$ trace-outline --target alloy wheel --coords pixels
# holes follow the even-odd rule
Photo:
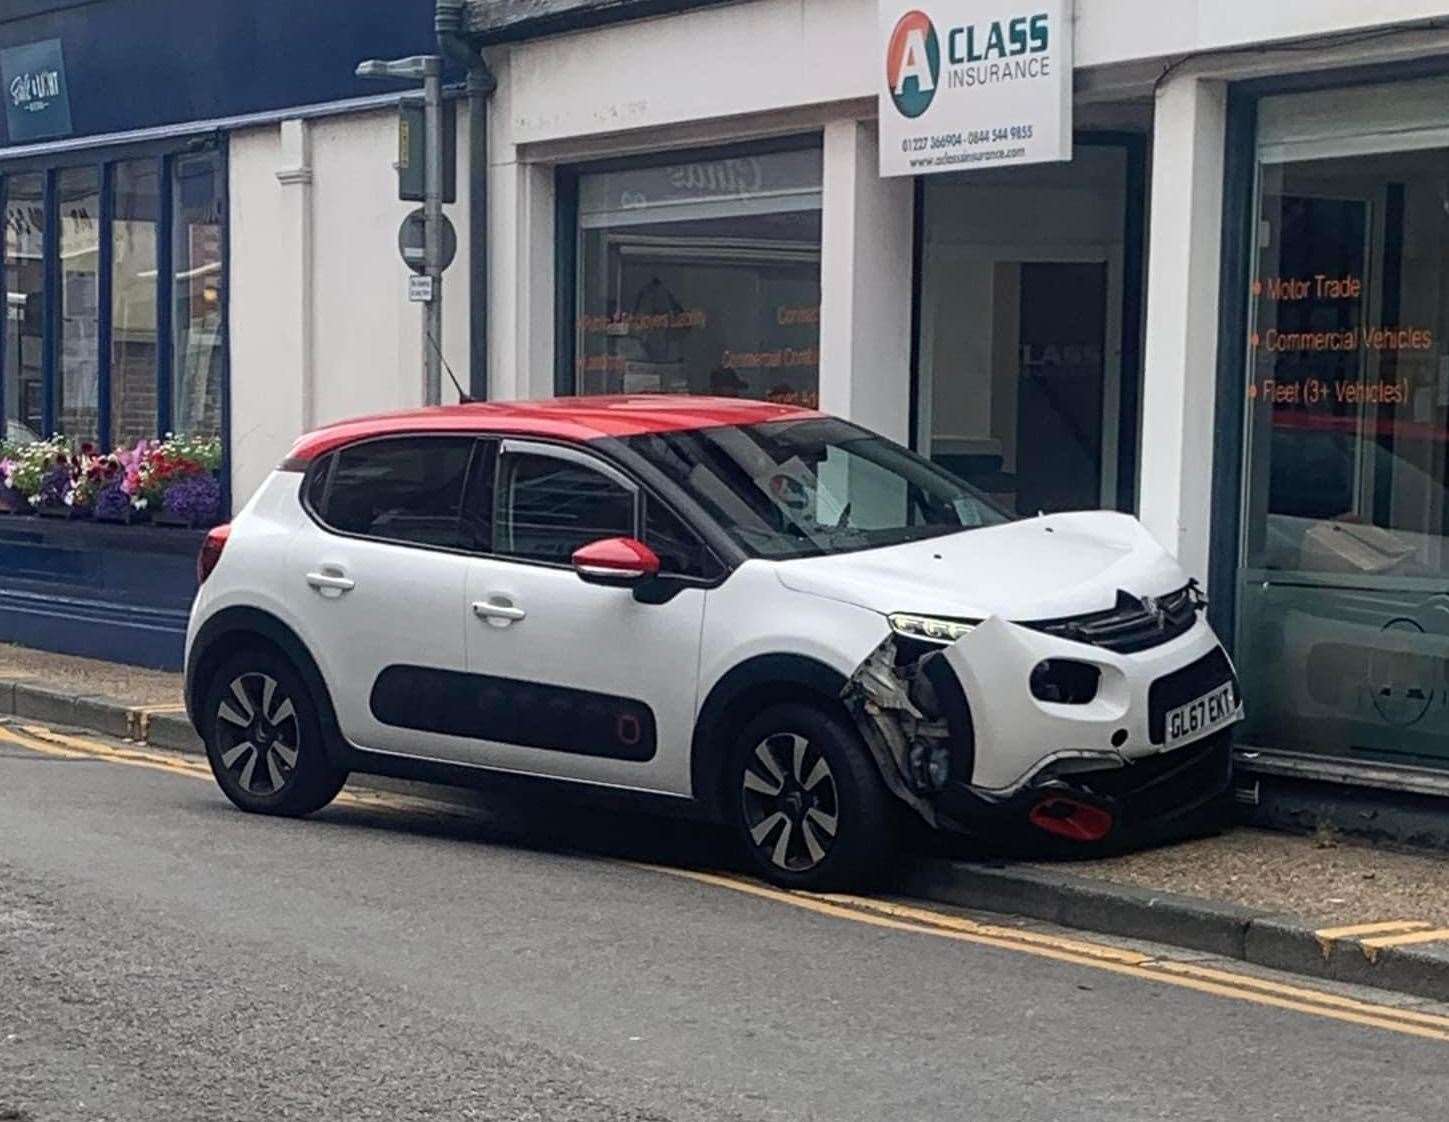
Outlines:
[[[767,862],[792,874],[809,871],[826,859],[839,829],[839,798],[835,778],[826,757],[803,736],[792,733],[776,733],[761,741],[745,764],[742,780],[742,806],[748,837]]]
[[[272,676],[259,672],[248,672],[234,677],[218,708],[217,730],[220,762],[241,788],[250,794],[260,796],[275,795],[283,789],[294,774],[300,749],[300,728],[293,700]]]

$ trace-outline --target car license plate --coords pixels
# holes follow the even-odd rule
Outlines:
[[[1226,682],[1209,693],[1191,702],[1169,711],[1166,715],[1166,747],[1170,748],[1206,735],[1231,722],[1236,712],[1232,682]]]

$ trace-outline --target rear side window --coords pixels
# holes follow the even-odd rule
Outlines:
[[[497,551],[502,555],[547,563],[568,564],[576,549],[600,539],[635,535],[635,494],[614,479],[581,463],[543,455],[515,454],[504,457],[502,485],[499,489]]]
[[[342,533],[439,548],[471,549],[488,547],[487,526],[477,515],[464,509],[470,474],[475,468],[475,450],[484,447],[470,437],[420,437],[370,441],[334,452],[325,485],[319,487],[315,475],[308,487],[308,502],[325,526]]]

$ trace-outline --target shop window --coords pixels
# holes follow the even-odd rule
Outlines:
[[[1248,700],[1248,740],[1270,747],[1449,761],[1449,603],[1443,596],[1449,563],[1449,148],[1387,154],[1347,154],[1262,164],[1257,219],[1257,253],[1250,294],[1253,315],[1248,346],[1245,514],[1239,602],[1239,660]]]
[[[173,182],[173,324],[174,334],[172,407],[174,430],[199,435],[219,435],[222,351],[222,225],[219,157],[214,153],[175,160]]]
[[[57,176],[59,257],[58,305],[60,322],[56,385],[57,431],[80,442],[96,442],[99,438],[98,276],[100,253],[100,176],[96,165],[62,169]]]
[[[45,285],[45,175],[31,173],[5,178],[4,285],[6,299],[3,352],[5,437],[7,442],[22,442],[39,438],[44,427],[43,378],[44,365]]]
[[[124,448],[155,434],[157,423],[157,237],[160,209],[160,165],[156,160],[134,160],[117,163],[113,170],[112,269],[112,307],[110,377],[111,447]]]
[[[574,195],[578,214],[573,329],[560,388],[577,393],[658,392],[737,396],[814,406],[818,400],[822,150],[808,149],[705,156],[692,160],[585,173],[569,179],[563,193]]]
[[[4,280],[6,315],[0,346],[0,393],[7,443],[14,445],[59,435],[75,446],[94,443],[104,450],[134,449],[138,442],[173,435],[195,445],[208,462],[220,456],[225,395],[225,151],[191,143],[184,152],[120,150],[62,156],[56,165],[0,175],[0,194],[5,200]]]

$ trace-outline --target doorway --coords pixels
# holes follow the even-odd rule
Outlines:
[[[914,435],[919,449],[1017,514],[1100,508],[1135,509],[1144,198],[1143,143],[1136,135],[1079,137],[1074,161],[1012,170],[935,177],[920,190],[921,257]]]

